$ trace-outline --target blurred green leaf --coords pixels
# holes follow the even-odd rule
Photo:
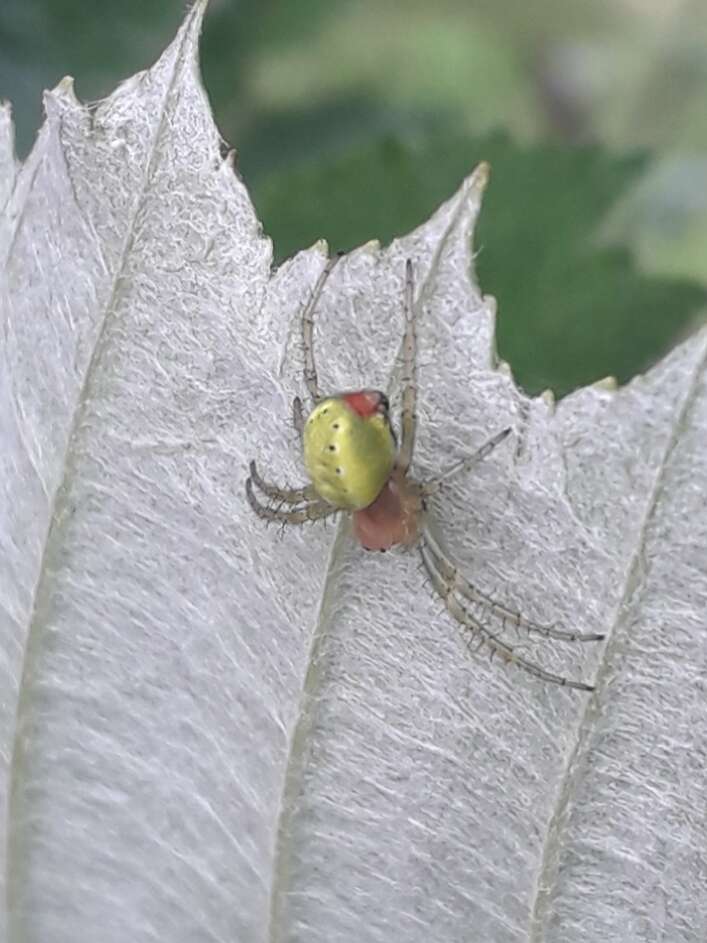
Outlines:
[[[610,374],[622,382],[648,367],[686,333],[707,298],[706,288],[688,280],[649,276],[638,269],[628,249],[600,246],[596,235],[606,214],[647,165],[645,156],[614,156],[598,147],[571,149],[554,146],[520,149],[506,135],[498,134],[477,141],[447,133],[415,145],[389,139],[328,164],[311,164],[250,179],[258,212],[273,240],[279,260],[324,236],[333,249],[347,250],[374,237],[385,243],[423,221],[480,159],[490,160],[493,175],[477,233],[477,267],[482,288],[497,297],[499,303],[498,338],[500,356],[510,362],[518,381],[532,393],[551,387],[558,396]]]
[[[334,100],[330,99],[303,107],[293,107],[281,110],[272,110],[262,115],[254,114],[249,122],[242,127],[238,140],[239,165],[245,177],[251,183],[272,172],[289,169],[294,165],[312,161],[328,163],[347,153],[356,153],[363,147],[369,147],[383,136],[392,134],[404,136],[426,132],[438,126],[441,116],[389,109],[368,95],[356,94]],[[446,113],[447,120],[453,120],[452,113]]]

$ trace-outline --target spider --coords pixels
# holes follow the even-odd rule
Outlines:
[[[604,639],[602,634],[567,631],[531,621],[478,588],[462,575],[428,527],[426,500],[454,477],[466,473],[509,436],[511,428],[502,429],[474,452],[427,481],[417,482],[409,475],[416,430],[416,333],[412,262],[407,260],[405,269],[402,398],[399,445],[390,419],[388,398],[382,391],[366,389],[344,392],[324,397],[320,395],[313,343],[314,312],[325,285],[340,256],[333,256],[325,266],[303,311],[301,320],[304,355],[304,381],[314,406],[306,419],[300,397],[293,400],[293,421],[300,438],[310,483],[298,488],[279,487],[262,479],[253,460],[245,489],[249,504],[261,520],[297,526],[345,512],[352,513],[354,534],[364,549],[384,551],[394,546],[417,546],[425,571],[451,616],[465,629],[470,640],[477,639],[494,654],[544,681],[584,691],[594,690],[593,686],[549,672],[523,656],[475,614],[478,607],[502,622],[546,639],[588,642]],[[255,488],[268,500],[258,499]]]

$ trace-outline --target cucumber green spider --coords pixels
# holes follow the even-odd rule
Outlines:
[[[306,419],[300,398],[293,401],[293,421],[301,439],[309,483],[299,488],[281,488],[262,479],[253,461],[245,490],[251,508],[262,520],[294,525],[324,519],[343,512],[352,513],[354,534],[366,550],[386,550],[397,545],[416,546],[432,586],[444,602],[449,613],[469,634],[470,639],[476,639],[506,662],[512,663],[541,680],[585,691],[593,691],[593,686],[552,673],[526,658],[472,611],[480,606],[490,617],[545,639],[586,642],[603,640],[603,634],[568,631],[531,621],[476,587],[460,573],[426,524],[426,499],[452,478],[465,473],[491,453],[512,431],[505,427],[474,452],[427,481],[417,482],[409,475],[416,430],[416,338],[413,271],[411,260],[406,262],[404,298],[405,321],[403,345],[402,404],[399,447],[390,418],[388,399],[382,392],[365,388],[324,397],[320,395],[313,343],[314,314],[318,300],[339,257],[333,257],[324,268],[302,313],[302,336],[305,362],[304,379],[313,407]],[[264,503],[256,494],[256,489],[266,498]]]

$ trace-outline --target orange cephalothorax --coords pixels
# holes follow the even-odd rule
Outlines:
[[[422,501],[419,488],[396,468],[391,476],[374,502],[366,508],[354,512],[353,517],[354,534],[365,549],[384,551],[398,545],[410,545],[417,539],[422,509]]]

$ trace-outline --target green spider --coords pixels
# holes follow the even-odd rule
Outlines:
[[[293,400],[293,422],[302,442],[304,461],[311,483],[296,489],[278,487],[262,479],[253,460],[245,491],[252,510],[265,521],[297,525],[350,511],[355,535],[365,549],[385,551],[396,545],[416,545],[432,585],[451,615],[472,637],[487,645],[492,653],[547,682],[587,691],[594,687],[547,671],[524,657],[471,611],[473,606],[481,606],[491,615],[533,635],[566,641],[600,641],[605,635],[566,631],[532,621],[478,589],[461,574],[426,525],[426,499],[438,491],[443,484],[471,469],[510,434],[511,428],[502,429],[475,452],[426,482],[417,482],[409,476],[416,429],[416,334],[412,262],[406,262],[401,429],[399,448],[389,414],[389,402],[384,393],[367,388],[324,397],[320,396],[313,344],[314,311],[325,284],[337,262],[338,255],[327,262],[302,313],[302,332],[305,361],[304,380],[314,406],[306,419],[299,396]],[[255,488],[271,503],[260,503]]]

